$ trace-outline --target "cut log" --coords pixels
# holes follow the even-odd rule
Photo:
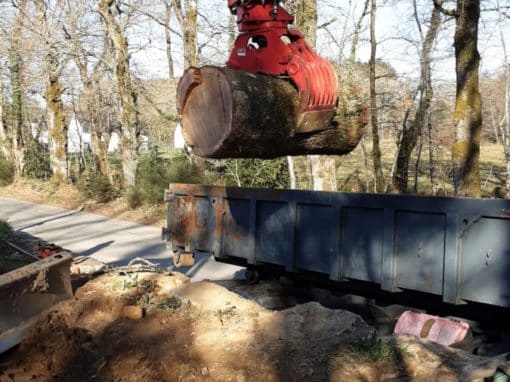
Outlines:
[[[339,103],[333,118],[328,118],[322,122],[324,130],[298,134],[299,104],[299,95],[297,90],[288,79],[273,77],[261,74],[253,74],[226,68],[208,66],[200,68],[189,68],[180,80],[177,92],[177,106],[180,114],[184,140],[196,155],[208,158],[258,158],[267,159],[290,155],[324,154],[329,155],[343,155],[353,150],[360,141],[367,123],[367,106],[362,102],[358,91],[349,85],[340,85]]]

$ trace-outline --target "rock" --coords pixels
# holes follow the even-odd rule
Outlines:
[[[145,315],[145,311],[143,307],[134,305],[130,305],[132,306],[125,306],[122,311],[122,316],[128,319],[133,320],[138,320],[142,319]]]
[[[91,257],[78,256],[74,258],[70,270],[72,275],[93,275],[101,272],[106,268],[106,264],[102,262]]]

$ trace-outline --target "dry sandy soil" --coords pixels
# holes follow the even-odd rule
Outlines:
[[[470,380],[494,374],[496,367],[506,367],[505,363],[497,359],[488,360],[409,337],[377,339],[373,335],[374,331],[357,315],[344,310],[331,310],[313,302],[278,311],[271,311],[216,284],[208,282],[191,283],[182,275],[166,275],[155,273],[101,275],[77,289],[74,299],[61,304],[42,321],[19,347],[0,357],[0,381],[296,381],[447,381]]]

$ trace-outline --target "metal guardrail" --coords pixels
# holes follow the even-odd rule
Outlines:
[[[510,201],[482,199],[326,192],[235,188],[197,185],[171,184],[164,197],[168,205],[168,226],[163,232],[175,253],[186,251],[211,253],[220,261],[251,266],[277,265],[289,273],[310,272],[321,274],[333,281],[355,280],[373,283],[374,287],[391,292],[409,290],[442,296],[444,303],[459,304],[469,301],[510,308]]]

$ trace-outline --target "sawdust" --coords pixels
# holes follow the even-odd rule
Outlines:
[[[104,275],[90,281],[76,291],[74,300],[63,303],[43,320],[18,348],[0,357],[0,381],[237,381],[349,381],[460,380],[461,369],[467,366],[459,361],[465,355],[459,352],[445,353],[424,343],[403,337],[399,339],[374,340],[374,331],[357,315],[344,310],[332,310],[312,302],[279,311],[269,310],[218,285],[210,282],[190,283],[184,276],[143,273],[127,275]],[[123,314],[126,306],[143,308],[145,314],[128,318]]]

